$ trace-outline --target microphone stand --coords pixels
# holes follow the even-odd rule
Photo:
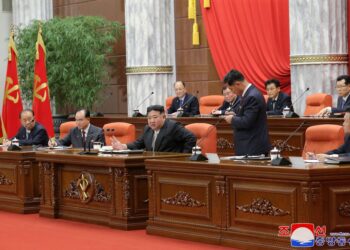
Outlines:
[[[287,115],[284,117],[289,118],[299,118],[299,115],[296,113],[292,111],[289,111]],[[299,96],[292,104],[291,107],[293,107],[293,103],[294,105],[297,101],[298,100],[308,91],[309,91],[309,89],[311,88],[307,87],[304,92],[300,95]]]
[[[155,93],[152,91],[140,104],[136,107],[137,108],[133,110],[134,112],[132,116],[133,117],[144,117],[146,116],[140,113],[138,108],[149,98]]]
[[[305,121],[303,121],[298,127],[298,128],[293,131],[289,136],[282,144],[280,148],[280,152],[277,156],[276,158],[271,161],[271,165],[276,166],[286,166],[291,164],[291,163],[287,158],[281,157],[280,156],[281,152],[283,151],[286,144],[289,140],[290,139],[295,135],[295,133],[299,131],[301,127],[305,124]]]

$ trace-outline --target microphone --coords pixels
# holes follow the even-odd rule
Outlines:
[[[195,96],[193,95],[185,102],[184,103],[178,110],[179,113],[178,113],[177,117],[182,117],[191,116],[187,114],[184,114],[183,109],[183,107],[187,105],[189,103],[190,103],[191,100],[194,99]],[[196,94],[196,98],[199,92],[197,89]]]
[[[138,108],[148,99],[154,94],[153,90],[147,97],[143,99],[143,101],[136,107],[137,108],[133,110],[134,112],[132,116],[133,117],[144,117],[146,116],[140,113]]]
[[[290,165],[291,163],[288,159],[283,157],[279,157],[279,154],[276,158],[271,161],[271,165],[276,166],[283,166]],[[280,154],[283,151],[286,144],[291,138],[292,137],[300,130],[305,123],[305,121],[303,121],[287,138],[281,145],[280,148]]]
[[[203,142],[203,140],[209,136],[214,129],[215,128],[216,128],[219,123],[225,119],[219,119],[207,132],[201,139],[197,141],[195,148],[196,149],[198,149],[199,145]],[[191,155],[189,159],[192,161],[203,161],[208,160],[208,158],[202,154],[197,154],[197,150],[194,150],[195,153]]]
[[[308,86],[294,101],[291,106],[292,108],[296,102],[308,91],[311,89]],[[284,117],[289,118],[299,118],[299,115],[296,113],[292,111],[289,111],[287,115]]]

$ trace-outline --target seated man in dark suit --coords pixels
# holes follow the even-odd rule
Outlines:
[[[22,146],[27,146],[36,145],[47,146],[49,140],[48,135],[46,130],[42,125],[35,121],[34,113],[33,110],[29,109],[24,109],[20,114],[20,120],[22,125],[19,130],[18,132],[12,140],[15,138],[19,140],[19,145]],[[2,142],[6,145],[10,145],[12,143],[9,141]]]
[[[95,126],[90,123],[90,113],[87,109],[82,109],[77,111],[75,115],[75,120],[77,125],[78,126],[70,130],[70,131],[64,138],[57,141],[50,141],[48,146],[68,146],[72,145],[73,148],[82,148],[85,146],[86,148],[91,147],[91,142],[101,142],[103,145],[105,142],[103,131],[101,128]]]
[[[349,99],[350,91],[350,76],[348,75],[342,75],[338,77],[337,76],[336,89],[338,94],[337,107],[327,107],[321,110],[317,115],[320,116],[324,116],[336,113],[344,113],[347,108],[350,108],[350,97]]]
[[[241,96],[240,107],[236,114],[226,116],[225,119],[227,123],[231,124],[234,131],[234,149],[236,155],[253,155],[268,154],[271,148],[269,140],[265,100],[260,91],[255,86],[250,83],[248,83],[242,73],[236,70],[232,70],[224,77],[224,82],[227,83],[233,92]]]
[[[323,154],[318,154],[316,155],[312,152],[307,152],[306,156],[310,159],[314,159],[316,158],[320,161],[324,161],[325,157],[332,155],[337,156],[350,156],[350,107],[346,109],[344,118],[343,127],[345,135],[344,142],[341,146],[336,149],[331,150]]]
[[[189,131],[183,127],[180,123],[170,119],[166,119],[165,114],[164,107],[160,105],[152,105],[147,108],[148,125],[145,126],[143,134],[135,141],[133,143],[125,144],[121,144],[114,136],[112,139],[112,144],[113,148],[118,150],[133,149],[146,149],[146,151],[169,152],[191,153],[193,148],[196,144],[196,137]]]
[[[227,115],[231,114],[236,113],[239,107],[240,101],[240,97],[233,93],[231,89],[229,87],[225,86],[222,90],[224,98],[225,99],[223,103],[219,108],[212,111],[212,114],[217,115]]]
[[[185,83],[181,81],[177,81],[174,85],[176,96],[173,100],[171,105],[169,109],[167,111],[168,114],[172,114],[176,116],[177,116],[180,111],[178,110],[182,108],[183,112],[182,110],[183,115],[181,116],[194,116],[199,114],[199,103],[197,97],[187,93],[187,91],[185,87]]]
[[[281,85],[278,79],[270,79],[265,82],[265,87],[268,96],[267,107],[266,111],[268,116],[273,115],[282,115],[283,113],[283,109],[286,107],[290,108],[290,111],[293,111],[293,109],[290,96],[282,92],[281,93],[280,87]]]

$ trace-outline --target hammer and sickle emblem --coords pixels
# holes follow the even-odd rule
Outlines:
[[[13,79],[10,77],[6,77],[6,87],[5,94],[6,98],[16,104],[19,100],[19,86],[18,84],[11,87],[10,85],[14,84],[13,83]],[[16,97],[11,96],[11,94],[14,92],[16,92]]]
[[[44,102],[46,100],[47,96],[47,90],[45,88],[47,88],[48,84],[46,83],[41,83],[40,85],[41,79],[38,75],[35,75],[34,80],[35,87],[34,92],[34,96],[40,100],[42,102]],[[39,94],[39,91],[43,90],[44,89],[45,89],[43,96]]]
[[[86,192],[88,187],[90,186],[88,185],[90,185],[88,180],[84,175],[83,173],[81,176],[81,177],[78,182],[79,183],[79,187],[82,193],[82,198],[84,201],[88,199],[89,197],[88,193]]]

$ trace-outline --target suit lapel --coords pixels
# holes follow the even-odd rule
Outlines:
[[[161,145],[163,141],[163,137],[165,136],[167,125],[167,119],[164,123],[163,127],[160,130],[156,139],[155,144],[155,151],[159,151]]]

